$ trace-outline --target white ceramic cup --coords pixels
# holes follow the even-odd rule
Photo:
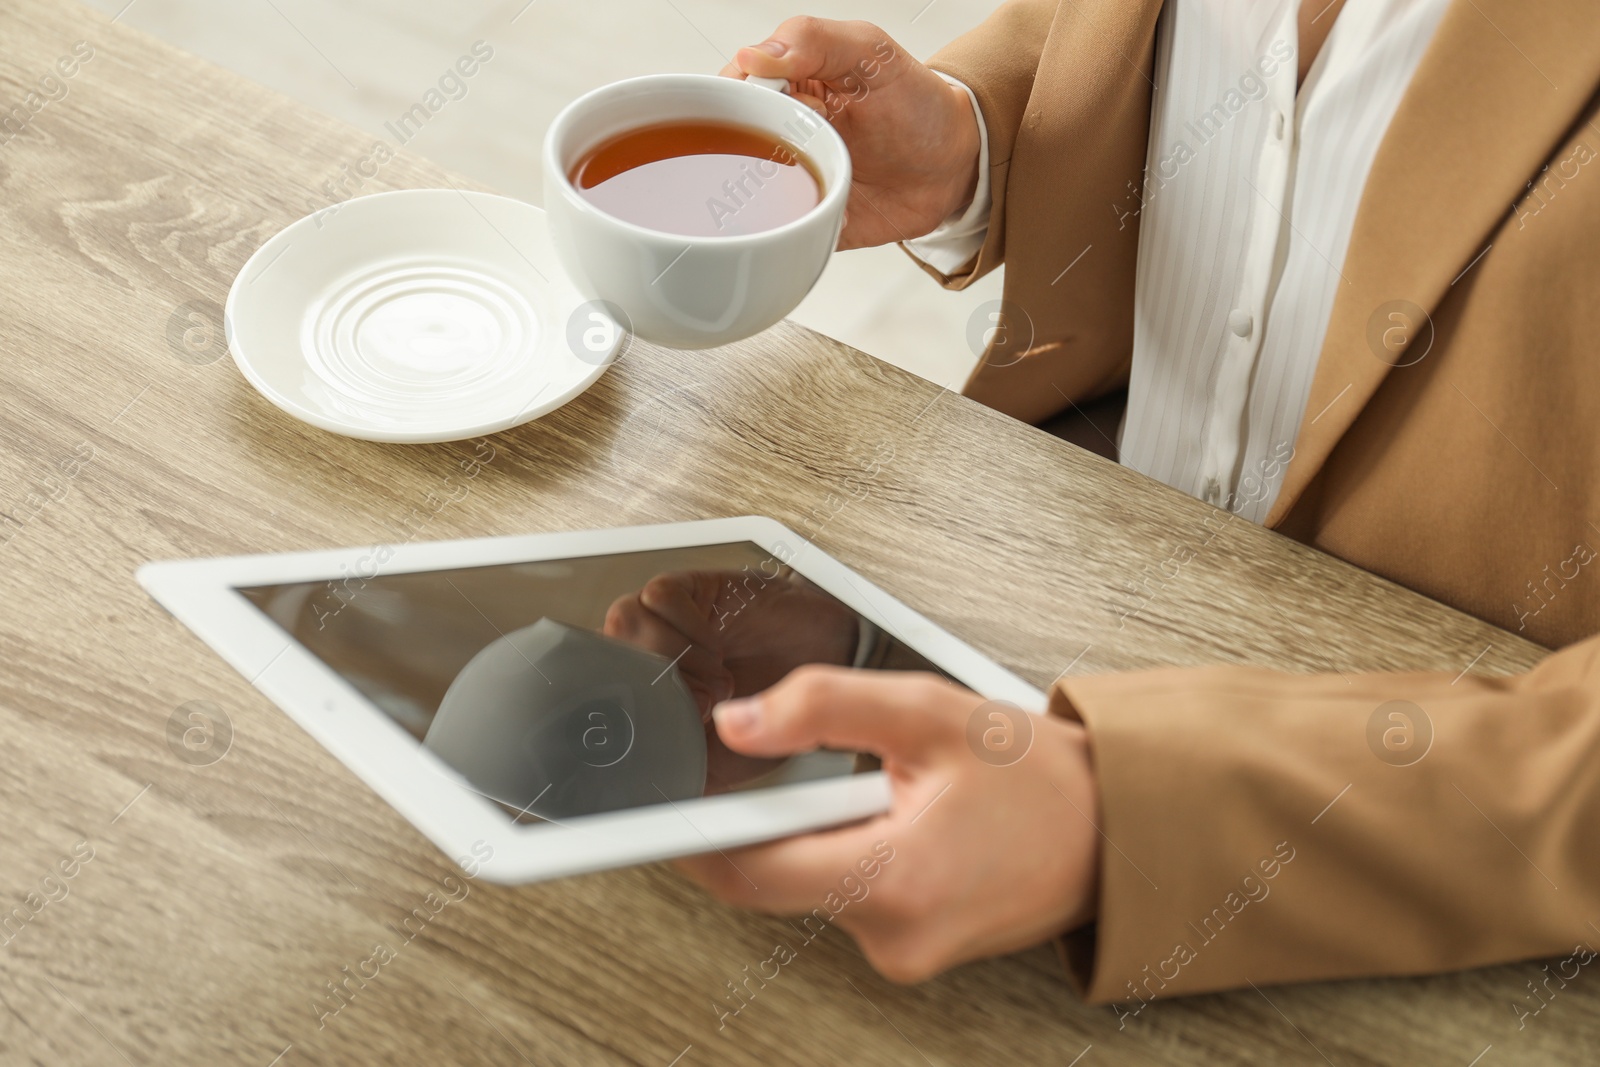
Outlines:
[[[603,86],[573,101],[557,116],[546,136],[543,152],[545,206],[555,250],[575,286],[590,299],[605,302],[621,326],[648,341],[679,349],[700,349],[733,342],[760,332],[792,311],[816,283],[838,241],[851,178],[850,155],[841,137],[820,114],[781,92],[718,75],[669,74],[639,77]],[[581,196],[568,176],[582,155],[607,138],[641,126],[681,120],[722,121],[759,129],[801,150],[814,165],[824,186],[821,202],[801,218],[767,231],[733,236],[685,236],[644,228],[600,211]]]

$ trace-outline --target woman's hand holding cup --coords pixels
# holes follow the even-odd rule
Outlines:
[[[839,249],[878,245],[923,236],[971,200],[976,183],[979,148],[977,120],[965,90],[952,85],[904,51],[883,30],[867,22],[797,17],[783,22],[765,42],[738,50],[723,76],[781,78],[791,83],[795,96],[828,118],[848,146],[853,166],[853,182]]]

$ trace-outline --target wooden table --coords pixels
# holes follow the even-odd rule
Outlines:
[[[0,939],[0,1061],[48,1063],[822,1063],[1461,1063],[1493,1044],[1483,1064],[1577,1062],[1600,1044],[1598,983],[1576,984],[1522,1035],[1509,1008],[1537,967],[1524,965],[1418,980],[1339,983],[1166,1002],[1141,1026],[1119,1033],[1112,1013],[1076,1001],[1048,948],[971,966],[914,989],[889,986],[840,935],[820,939],[723,1032],[712,1008],[726,981],[769,953],[780,924],[718,906],[662,866],[520,888],[480,885],[442,913],[337,1016],[320,1020],[316,1001],[453,868],[420,835],[139,590],[132,571],[146,559],[394,541],[431,508],[421,536],[445,538],[760,513],[815,532],[821,546],[1042,687],[1059,674],[1232,660],[1296,670],[1525,669],[1541,649],[1243,522],[1234,521],[1123,627],[1145,574],[1204,536],[1205,505],[790,324],[712,353],[676,353],[639,345],[584,396],[547,418],[491,439],[494,455],[464,498],[431,509],[471,444],[391,447],[337,438],[290,420],[254,393],[223,355],[218,306],[247,255],[316,200],[320,183],[370,155],[373,139],[60,0],[12,0],[0,12],[0,105],[20,101],[81,39],[94,53],[0,150],[0,509],[0,754],[0,907],[41,903]],[[196,699],[220,706],[233,731],[225,756],[203,765],[178,758],[167,737],[174,711]],[[424,161],[402,156],[362,185],[363,192],[457,181]],[[839,507],[838,487],[892,448],[866,495]]]

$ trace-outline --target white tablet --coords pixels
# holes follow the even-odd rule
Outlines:
[[[527,882],[739,846],[868,817],[888,809],[890,786],[869,755],[822,750],[778,761],[750,759],[722,747],[708,714],[715,701],[760,690],[807,661],[937,670],[983,695],[1042,712],[1044,695],[778,523],[758,516],[653,526],[152,563],[137,572],[145,589],[464,868],[496,882]]]

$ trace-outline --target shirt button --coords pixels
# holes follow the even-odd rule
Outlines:
[[[1275,139],[1282,140],[1285,132],[1285,115],[1280,111],[1275,111],[1273,117],[1273,135]]]
[[[1228,316],[1228,324],[1233,333],[1240,338],[1249,338],[1253,329],[1253,317],[1247,312],[1241,309],[1233,309]]]

